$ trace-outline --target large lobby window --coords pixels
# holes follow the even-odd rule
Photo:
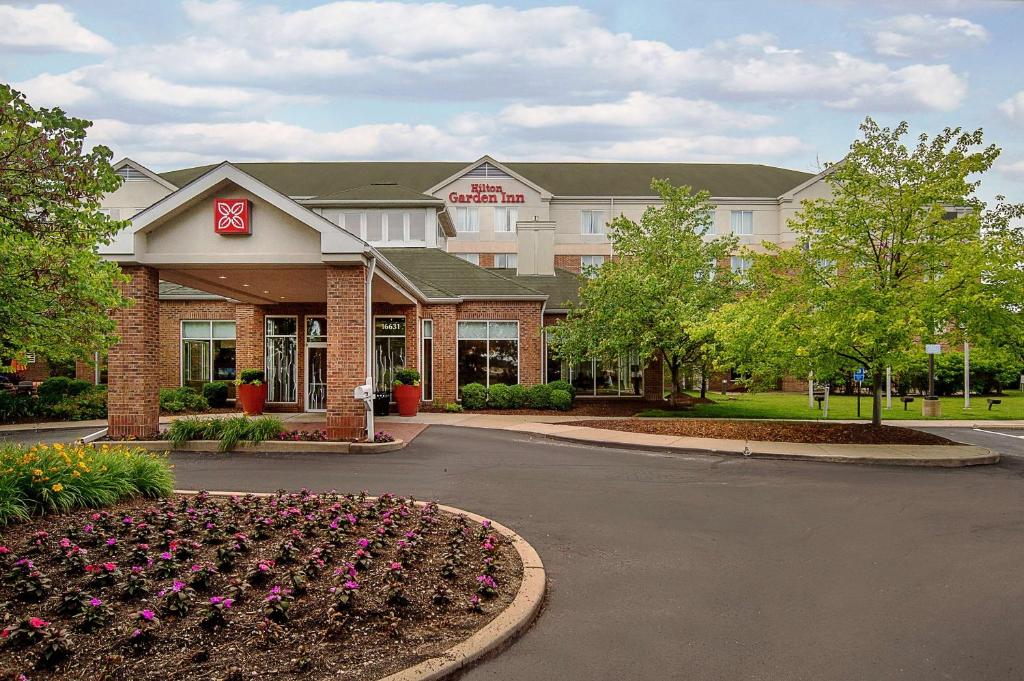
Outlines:
[[[518,366],[519,362],[519,326],[517,321],[459,321],[457,329],[458,339],[458,386],[462,386],[471,383],[479,383],[485,385],[499,384],[513,385],[519,382]]]
[[[182,321],[181,335],[182,349],[182,369],[181,384],[201,390],[203,383],[215,380],[232,381],[235,377],[236,325],[234,321],[190,321]]]
[[[298,377],[297,368],[297,316],[267,316],[265,331],[265,369],[268,388],[267,402],[297,402]]]

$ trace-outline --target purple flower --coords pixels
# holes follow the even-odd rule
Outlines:
[[[162,552],[159,557],[163,560],[167,561],[172,560],[172,554],[169,552]]]
[[[143,620],[150,621],[154,620],[155,614],[153,610],[145,609],[140,612],[140,616]]]
[[[497,584],[491,576],[487,575],[480,575],[475,579],[483,585],[490,588],[497,588]]]
[[[92,598],[89,602],[89,604],[93,607],[98,607],[102,605],[103,603],[101,599],[97,598]]]
[[[223,598],[218,596],[214,596],[209,599],[210,603],[215,605],[221,603],[223,599],[221,599]]]
[[[117,540],[115,537],[111,537],[106,541],[107,546],[114,546],[117,544]]]
[[[180,592],[184,588],[185,584],[178,580],[174,580],[172,587],[172,592]]]
[[[347,590],[357,590],[360,588],[358,582],[351,580],[347,580],[342,586]]]
[[[357,543],[360,548],[364,549],[368,548],[369,544],[370,543],[368,539],[364,538],[360,538]]]

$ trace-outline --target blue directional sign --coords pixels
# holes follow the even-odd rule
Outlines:
[[[858,382],[863,382],[865,376],[865,372],[864,368],[858,368],[854,374],[854,379]]]

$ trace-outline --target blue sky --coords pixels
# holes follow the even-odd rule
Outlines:
[[[915,131],[936,131],[945,126],[981,127],[1005,151],[983,190],[1024,201],[1024,79],[1020,75],[1024,3],[1007,0],[862,0],[666,2],[532,2],[515,4],[201,0],[132,3],[82,0],[50,4],[15,2],[0,5],[0,78],[26,92],[33,104],[60,107],[96,122],[91,138],[158,170],[223,160],[472,159],[486,153],[503,160],[602,160],[758,162],[811,171],[842,156],[865,114],[889,125],[906,118]]]

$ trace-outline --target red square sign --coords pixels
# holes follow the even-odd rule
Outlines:
[[[238,234],[247,235],[251,233],[251,203],[246,199],[215,198],[214,203],[214,228],[216,234]]]

